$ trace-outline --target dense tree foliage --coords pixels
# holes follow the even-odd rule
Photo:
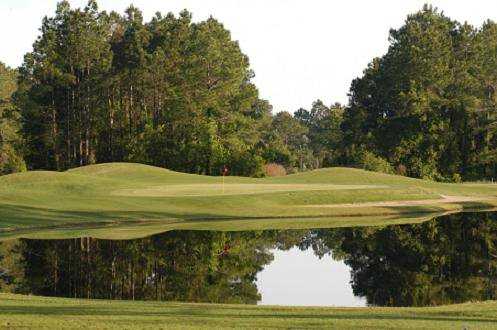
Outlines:
[[[19,70],[18,90],[15,96],[17,108],[8,105],[14,87],[14,71],[1,66],[2,82],[0,175],[22,169],[23,163],[18,150],[18,113],[21,113],[25,160],[30,168],[60,170],[98,162],[127,161],[146,163],[180,171],[216,175],[226,164],[233,175],[264,176],[265,164],[280,164],[289,172],[339,165],[362,167],[369,170],[447,181],[486,179],[495,178],[497,169],[497,132],[495,123],[497,107],[497,24],[489,20],[478,28],[452,20],[430,6],[408,17],[403,26],[390,32],[390,47],[384,56],[372,60],[362,76],[351,82],[349,105],[333,104],[329,106],[317,99],[308,110],[299,108],[293,115],[288,112],[271,113],[271,105],[259,97],[247,57],[220,22],[213,18],[193,23],[191,14],[185,10],[178,15],[157,13],[149,22],[144,22],[141,12],[131,5],[123,15],[99,11],[95,1],[91,0],[84,9],[72,9],[66,1],[59,3],[55,16],[43,19],[41,34]]]
[[[150,22],[144,22],[140,11],[131,5],[124,15],[99,11],[95,1],[90,1],[84,9],[71,9],[67,1],[58,4],[55,16],[43,20],[41,35],[34,44],[33,51],[27,54],[20,70],[17,104],[22,113],[23,123],[22,130],[26,143],[25,159],[31,169],[63,169],[100,162],[129,161],[145,163],[180,171],[216,175],[225,164],[230,168],[230,173],[254,176],[263,175],[263,164],[274,163],[283,165],[289,173],[343,163],[341,155],[342,133],[340,129],[344,108],[337,103],[329,107],[319,100],[313,103],[311,110],[299,109],[294,116],[285,111],[272,115],[270,103],[259,98],[257,89],[251,81],[253,75],[247,58],[225,28],[213,18],[194,24],[190,12],[184,11],[177,16],[156,14]]]
[[[372,61],[362,77],[353,81],[350,91],[350,104],[345,113],[342,127],[344,135],[344,152],[348,159],[353,159],[366,150],[374,152],[376,156],[384,158],[402,173],[412,176],[442,180],[476,179],[494,177],[496,167],[495,148],[497,144],[494,125],[496,106],[495,88],[497,80],[497,25],[489,20],[479,29],[453,21],[432,7],[425,6],[422,11],[408,17],[403,27],[390,31],[390,46],[387,54]]]
[[[0,175],[23,171],[26,167],[21,153],[22,143],[21,138],[18,133],[20,128],[20,116],[12,101],[12,95],[16,90],[16,78],[17,74],[15,70],[10,69],[0,62]]]
[[[296,111],[294,115],[297,120],[308,130],[308,142],[313,161],[312,168],[317,168],[335,165],[343,162],[341,155],[342,136],[341,125],[343,118],[344,107],[337,103],[329,107],[324,104],[320,99],[313,103],[310,111],[306,110],[302,108]]]
[[[161,166],[176,170],[217,175],[222,164],[228,164],[234,174],[258,175],[262,165],[259,144],[262,128],[270,118],[270,105],[258,97],[258,91],[251,81],[253,75],[247,58],[222,24],[212,18],[199,23],[192,23],[190,12],[184,11],[178,16],[157,14],[150,22],[144,22],[140,10],[129,6],[124,16],[99,11],[95,1],[90,1],[85,9],[71,9],[64,0],[58,6],[54,17],[44,19],[40,38],[36,41],[32,52],[26,55],[20,74],[19,105],[23,112],[23,131],[28,144],[27,160],[31,168],[63,169],[98,162],[121,161],[134,161]]]

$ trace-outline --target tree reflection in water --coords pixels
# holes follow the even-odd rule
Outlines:
[[[369,305],[396,306],[424,306],[492,299],[497,299],[497,215],[493,213],[464,213],[443,217],[419,224],[334,229],[249,231],[245,232],[173,231],[141,239],[116,241],[86,238],[59,240],[20,240],[3,242],[0,246],[0,290],[5,291],[51,296],[117,299],[164,300],[254,304],[261,299],[255,283],[257,274],[273,260],[272,249],[289,249],[296,246],[303,250],[311,248],[318,257],[331,253],[335,259],[343,260],[351,269],[354,295],[365,297]]]

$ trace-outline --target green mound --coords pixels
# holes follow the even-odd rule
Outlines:
[[[226,177],[224,186],[221,177],[215,177],[181,173],[147,165],[128,163],[108,163],[83,167],[63,172],[37,171],[9,175],[0,177],[0,231],[9,232],[22,228],[40,228],[50,226],[84,224],[120,224],[127,221],[135,222],[162,221],[167,224],[200,221],[204,224],[210,220],[229,220],[232,227],[235,219],[272,219],[285,218],[300,219],[304,224],[308,218],[319,218],[384,215],[417,213],[421,214],[442,212],[466,208],[487,208],[497,205],[492,199],[497,195],[497,185],[489,184],[458,185],[438,183],[344,167],[323,169],[285,176],[259,179],[232,176]],[[469,202],[440,204],[435,203],[442,195],[461,196],[475,196]],[[371,204],[377,202],[414,200],[435,201],[413,206],[399,204],[386,206]]]

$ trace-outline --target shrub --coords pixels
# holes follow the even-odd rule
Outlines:
[[[392,166],[388,161],[381,157],[376,155],[373,153],[368,151],[364,151],[361,156],[359,161],[362,168],[366,170],[385,173],[389,174],[393,174],[394,170]]]
[[[284,176],[287,174],[286,169],[281,165],[274,163],[271,163],[264,165],[264,171],[265,175],[269,177]]]
[[[454,174],[453,174],[452,178],[452,182],[459,183],[463,182],[462,181],[462,178],[460,174],[456,173]]]
[[[15,152],[15,150],[9,145],[4,145],[3,148],[0,148],[0,175],[11,174],[11,173],[22,172],[26,171],[26,165],[21,155]]]

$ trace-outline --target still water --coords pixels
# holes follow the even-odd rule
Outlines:
[[[311,248],[303,251],[296,247],[287,251],[273,250],[274,261],[265,267],[257,276],[257,286],[262,298],[259,304],[264,305],[317,306],[353,306],[358,307],[367,305],[365,299],[354,295],[350,282],[351,278],[350,269],[343,261],[334,260],[331,254],[318,259]]]
[[[463,213],[438,218],[418,224],[330,229],[248,231],[244,232],[174,231],[134,240],[101,240],[88,238],[59,240],[16,240],[0,243],[0,291],[52,296],[94,298],[260,304],[324,306],[425,306],[492,299],[497,299],[497,213]]]

